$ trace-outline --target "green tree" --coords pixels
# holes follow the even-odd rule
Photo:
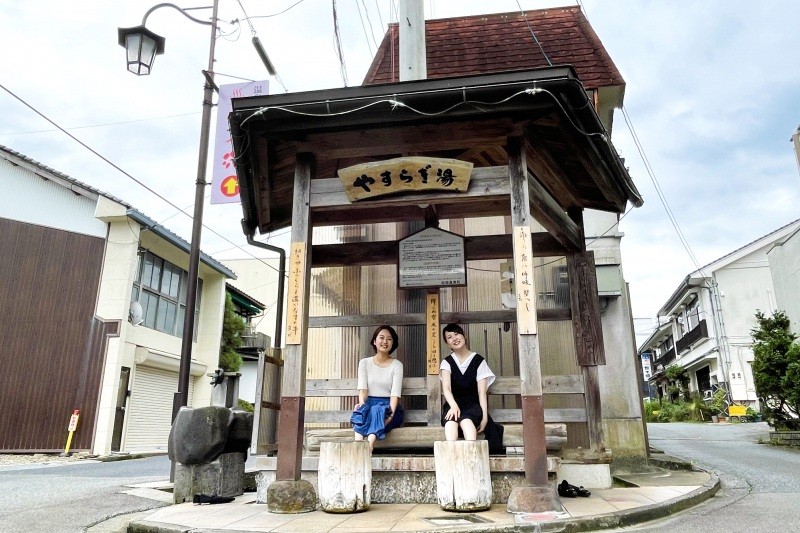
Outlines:
[[[223,321],[219,362],[219,366],[226,372],[237,372],[240,368],[243,362],[241,355],[236,351],[243,344],[242,335],[245,330],[246,326],[244,319],[235,313],[233,303],[230,294],[226,293],[226,298]]]
[[[681,399],[686,402],[690,401],[689,394],[689,376],[687,371],[680,365],[671,365],[666,368],[665,375],[669,379],[668,393],[669,391],[671,401],[678,401]]]
[[[800,429],[800,385],[800,345],[796,342],[797,336],[790,331],[790,320],[783,311],[775,311],[771,317],[765,316],[760,310],[755,313],[758,327],[752,329],[754,359],[752,366],[755,387],[761,403],[763,417],[774,429]]]

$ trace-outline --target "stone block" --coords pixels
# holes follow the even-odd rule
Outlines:
[[[195,495],[234,497],[242,495],[244,487],[244,470],[245,456],[239,452],[221,454],[217,459],[209,463],[193,465],[176,464],[173,491],[173,500],[175,504],[186,502],[191,502]]]
[[[185,465],[200,465],[214,460],[224,451],[233,415],[230,409],[217,406],[209,406],[201,408],[194,408],[182,407],[177,414],[172,426],[168,441],[168,454],[171,461]]]
[[[316,494],[312,485],[308,481],[302,480],[281,480],[272,482],[267,489],[267,509],[269,512],[282,514],[296,514],[314,511],[316,507]]]

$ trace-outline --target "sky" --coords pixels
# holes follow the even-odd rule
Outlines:
[[[688,273],[800,217],[800,177],[790,139],[800,123],[800,56],[797,52],[800,3],[794,0],[673,2],[642,0],[583,0],[579,3],[625,80],[624,111],[616,110],[612,139],[646,203],[628,211],[620,222],[624,276],[629,283],[637,340],[650,334],[658,310]],[[147,28],[166,38],[165,53],[157,58],[151,75],[138,77],[125,71],[124,50],[117,43],[117,27],[139,26],[146,11],[158,2],[134,0],[116,1],[0,0],[0,144],[123,200],[188,240],[191,233],[191,218],[173,206],[192,214],[199,145],[203,78],[201,71],[207,67],[210,31],[169,8],[156,9],[147,20]],[[396,0],[337,0],[335,4],[345,68],[337,58],[332,0],[220,0],[221,34],[216,43],[217,84],[269,79],[269,93],[306,91],[360,85],[388,23],[396,20]],[[211,205],[205,200],[202,249],[219,260],[271,255],[248,246],[240,229],[241,210],[237,204]],[[574,1],[514,0],[424,0],[426,19],[575,5]],[[250,43],[255,31],[278,73],[270,78]],[[42,118],[32,107],[104,157],[99,157]],[[698,264],[683,245],[674,225],[678,226]],[[284,246],[285,231],[267,241]],[[211,10],[196,10],[192,16],[207,19]],[[169,203],[135,182],[134,178],[167,199]]]

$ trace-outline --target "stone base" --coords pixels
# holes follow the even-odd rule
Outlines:
[[[178,462],[175,466],[173,500],[175,504],[192,501],[195,495],[234,497],[242,495],[244,486],[244,470],[245,456],[241,453],[236,452],[222,454],[212,462],[199,465],[184,465]]]
[[[315,510],[317,498],[313,487],[308,481],[302,480],[282,480],[272,482],[267,489],[266,500],[268,511],[273,513],[286,514],[296,514],[310,512]]]
[[[437,504],[437,496],[434,458],[429,456],[384,456],[372,455],[372,472],[371,503],[414,503]],[[504,504],[508,501],[509,495],[514,487],[526,484],[522,457],[489,457],[492,485],[492,503]],[[275,480],[276,458],[269,456],[255,456],[257,472],[255,477],[257,486],[257,503],[266,503],[268,489]],[[318,457],[305,456],[302,460],[301,479],[308,481],[314,487],[318,487]],[[559,466],[559,459],[555,457],[548,457],[548,468],[552,481]]]
[[[559,512],[563,512],[563,507],[556,495],[554,488],[550,486],[542,487],[527,485],[514,487],[511,492],[508,499],[507,509],[509,513],[530,513],[554,511]]]
[[[574,464],[562,462],[557,473],[557,479],[558,483],[566,479],[570,485],[582,486],[588,489],[600,489],[611,488],[613,482],[609,464]]]

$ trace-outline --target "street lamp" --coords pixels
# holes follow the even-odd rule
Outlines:
[[[179,408],[188,404],[188,394],[198,280],[203,207],[212,105],[214,69],[214,59],[217,25],[218,0],[213,0],[213,6],[193,8],[182,8],[170,3],[162,3],[154,6],[145,13],[140,27],[118,29],[119,44],[126,48],[128,71],[138,75],[149,75],[155,56],[163,53],[165,39],[145,28],[147,17],[154,11],[162,7],[172,7],[194,22],[211,26],[208,67],[203,73],[205,78],[194,209],[192,234],[191,238],[186,307],[182,337],[178,390],[175,394],[173,404],[173,420]],[[205,21],[190,16],[187,10],[212,8],[211,22]]]

